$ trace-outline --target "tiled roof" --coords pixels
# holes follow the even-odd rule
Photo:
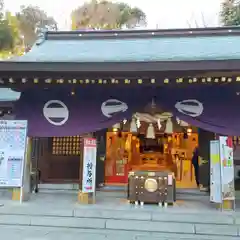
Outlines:
[[[190,34],[186,35],[183,34],[174,36],[142,37],[136,36],[125,38],[81,38],[80,34],[78,39],[76,38],[54,38],[50,39],[46,38],[41,44],[34,46],[30,52],[14,61],[29,61],[46,62],[50,61],[59,62],[117,62],[122,61],[126,62],[161,61],[185,61],[208,60],[221,60],[240,59],[240,35],[224,35],[212,34],[199,36]]]
[[[21,94],[21,93],[14,91],[9,88],[0,88],[0,102],[5,101],[3,102],[8,101],[15,101],[19,99]]]

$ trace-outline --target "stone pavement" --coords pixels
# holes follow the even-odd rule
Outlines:
[[[7,194],[2,194],[0,201],[3,205],[0,209],[0,240],[7,238],[21,240],[48,240],[79,239],[84,240],[96,238],[100,239],[129,240],[127,239],[136,240],[151,239],[155,240],[196,239],[231,240],[240,239],[240,212],[219,212],[210,205],[208,196],[178,196],[179,201],[174,207],[166,208],[161,208],[156,205],[145,205],[142,207],[128,204],[123,193],[97,193],[97,204],[91,205],[81,205],[77,203],[77,197],[75,193],[60,192],[53,194],[44,194],[42,193],[32,196],[31,200],[22,204],[9,200]]]
[[[180,240],[239,240],[239,237],[220,236],[204,235],[183,234],[165,233],[151,233],[145,232],[145,233],[134,231],[136,232],[120,231],[100,231],[85,229],[74,229],[68,228],[62,229],[50,227],[36,227],[14,226],[0,226],[0,239],[7,239],[14,240],[12,239],[21,240],[95,240],[93,239],[102,240]]]

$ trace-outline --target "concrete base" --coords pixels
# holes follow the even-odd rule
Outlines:
[[[93,193],[84,193],[80,191],[78,193],[78,203],[83,204],[95,204],[95,198]]]
[[[223,210],[233,210],[231,211],[235,210],[235,206],[233,205],[235,205],[234,201],[230,200],[227,200],[223,201],[223,206],[222,204]]]
[[[234,211],[236,206],[235,207],[235,202],[230,200],[226,200],[221,204],[215,204],[216,208],[216,209],[224,211]]]
[[[21,199],[21,188],[13,188],[12,191],[12,200],[15,201],[20,201]]]
[[[15,201],[20,201],[18,202],[23,201],[28,201],[30,198],[30,193],[27,193],[23,191],[21,195],[21,188],[13,188],[12,191],[12,200]]]

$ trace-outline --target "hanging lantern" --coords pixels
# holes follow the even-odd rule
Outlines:
[[[137,118],[136,123],[137,128],[139,129],[141,127],[141,123],[139,118]]]
[[[121,127],[119,123],[117,123],[112,126],[113,132],[117,132],[120,128]]]
[[[176,120],[179,125],[181,124],[181,121],[177,116]]]
[[[130,132],[134,133],[138,132],[138,131],[135,119],[133,118],[130,124]]]
[[[150,123],[147,130],[146,137],[146,138],[151,139],[155,139],[155,132],[154,127],[152,123]]]
[[[188,123],[182,120],[180,120],[180,126],[184,127],[188,127],[190,125]]]
[[[170,134],[174,133],[173,132],[173,124],[171,118],[168,118],[166,124],[165,133]]]
[[[188,128],[187,131],[188,136],[190,136],[192,133],[192,128]]]

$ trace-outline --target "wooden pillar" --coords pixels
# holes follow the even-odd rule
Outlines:
[[[78,199],[78,203],[85,204],[94,204],[95,202],[95,196],[96,192],[92,193],[88,193],[82,192],[82,188],[83,172],[83,166],[84,148],[84,138],[92,138],[93,136],[93,134],[86,134],[82,136],[81,135],[81,140],[80,142],[81,146],[80,155],[80,160],[79,177],[79,184]]]
[[[105,166],[106,148],[106,139],[107,129],[104,129],[95,133],[95,137],[97,141],[98,145],[97,146],[97,152],[96,169],[96,188],[100,187],[100,186],[104,185],[105,179]]]
[[[215,139],[215,137],[214,133],[206,131],[202,129],[199,129],[198,131],[199,151],[199,155],[201,159],[199,169],[199,177],[200,183],[203,187],[204,188],[209,189],[210,185],[210,141]]]
[[[30,187],[31,177],[31,158],[32,144],[32,140],[31,138],[27,138],[27,144],[26,148],[24,164],[23,175],[23,186],[19,188],[13,188],[12,193],[12,200],[16,201],[20,201],[20,202],[24,201],[28,201],[30,197],[31,191]]]

